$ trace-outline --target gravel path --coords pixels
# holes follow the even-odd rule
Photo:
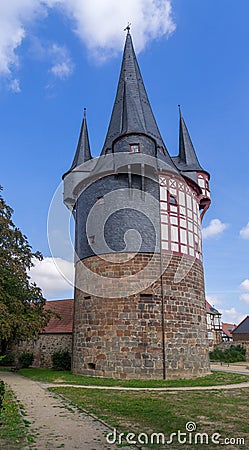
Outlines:
[[[73,450],[77,449],[84,450],[102,450],[111,448],[107,445],[104,434],[111,431],[100,423],[85,414],[74,411],[69,411],[63,403],[51,393],[40,383],[32,381],[17,374],[9,372],[1,372],[0,377],[4,382],[8,384],[15,394],[17,398],[24,406],[26,414],[25,418],[31,422],[30,428],[35,437],[35,442],[29,449],[48,450],[52,450],[60,448],[67,450]],[[112,445],[112,450],[117,447]]]

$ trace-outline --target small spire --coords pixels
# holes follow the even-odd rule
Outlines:
[[[123,30],[128,32],[126,33],[129,34],[131,26],[131,22],[130,24],[129,21],[127,27]]]
[[[186,165],[186,168],[193,170],[203,170],[200,165],[197,156],[190,136],[186,125],[181,112],[181,108],[180,105],[178,105],[180,117],[179,141],[179,153],[178,157],[180,162]]]
[[[80,132],[80,134],[76,151],[74,159],[70,170],[72,170],[76,167],[91,159],[92,159],[90,148],[89,138],[88,133],[86,118],[86,109],[84,106],[84,112],[82,124]]]

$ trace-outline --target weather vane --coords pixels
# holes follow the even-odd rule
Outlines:
[[[126,28],[125,27],[124,31],[128,31],[129,34],[129,32],[131,27],[131,23],[128,22],[128,24]]]

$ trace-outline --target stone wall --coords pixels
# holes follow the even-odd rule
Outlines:
[[[56,334],[40,334],[38,340],[28,341],[21,341],[17,344],[11,344],[8,349],[8,353],[13,353],[18,361],[18,356],[25,352],[29,352],[34,354],[34,361],[32,367],[52,368],[52,360],[51,358],[53,353],[60,350],[67,350],[71,355],[72,345],[72,333]]]
[[[237,339],[234,343],[233,341],[233,345],[239,345],[243,346],[246,350],[246,361],[249,362],[249,340],[243,341],[245,340],[241,340],[241,341]]]
[[[231,346],[235,346],[239,345],[243,346],[246,350],[246,361],[248,361],[249,363],[249,340],[247,341],[237,339],[236,341],[222,342],[224,343],[219,344],[214,346],[214,348],[217,348],[223,350],[223,351],[231,347]]]
[[[81,261],[76,264],[76,281],[78,288],[75,292],[75,307],[72,369],[74,373],[121,378],[160,379],[188,378],[204,375],[210,372],[208,352],[206,317],[203,272],[201,263],[178,256],[164,255],[161,262],[159,255],[144,253],[133,256],[122,254],[130,260],[122,264],[118,263],[119,254],[113,254],[109,262],[97,256],[83,260],[84,267],[99,275],[94,284],[95,290],[103,293],[104,297],[88,294],[92,291],[91,278],[86,278]],[[137,294],[126,296],[127,285],[126,276],[133,275],[140,271],[142,280],[144,274],[151,279],[151,286]],[[121,292],[123,296],[110,297],[115,292]],[[150,263],[150,272],[141,272]],[[160,278],[161,266],[166,268]],[[106,278],[110,278],[110,283],[106,283]],[[175,280],[176,272],[180,276]]]
[[[249,333],[234,333],[233,336],[233,340],[237,342],[238,341],[248,342],[249,344]]]

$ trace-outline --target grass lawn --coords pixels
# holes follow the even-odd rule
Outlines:
[[[94,377],[89,377],[78,375],[74,375],[67,371],[56,371],[49,369],[43,369],[29,368],[19,370],[19,374],[36,381],[41,381],[53,383],[63,383],[85,385],[108,386],[140,387],[169,387],[192,386],[208,386],[226,384],[232,384],[244,382],[249,382],[249,376],[235,373],[218,372],[214,372],[210,375],[193,379],[169,380],[119,380],[110,378]]]
[[[26,437],[28,438],[27,433],[26,435],[25,421],[22,420],[17,403],[11,391],[6,388],[3,405],[3,408],[0,414],[0,449],[16,450],[25,448],[27,444]]]
[[[120,437],[123,446],[127,441],[127,434],[132,432],[136,435],[129,438],[141,445],[155,449],[166,448],[178,450],[183,447],[185,450],[194,448],[197,450],[218,448],[222,445],[227,449],[249,449],[249,432],[248,417],[249,389],[190,392],[148,392],[142,391],[138,392],[110,391],[69,387],[57,387],[49,389],[55,393],[61,395],[74,405],[89,412],[102,419],[113,428],[109,439],[118,443],[119,438],[114,436],[114,428],[125,435]],[[163,433],[166,442],[162,445],[162,437],[152,445],[146,445],[146,439],[151,440],[151,433]],[[211,437],[215,433],[219,433],[220,436],[213,439],[232,439],[228,445],[212,443]],[[171,434],[179,431],[187,435],[180,435],[181,440],[187,439],[187,442],[178,442],[178,436],[171,436],[173,443],[169,443]],[[187,422],[193,422],[197,428],[192,434],[186,431]],[[203,437],[196,435],[196,433],[206,433]],[[245,440],[244,444],[238,441],[241,438]],[[147,433],[145,436],[139,433]]]

